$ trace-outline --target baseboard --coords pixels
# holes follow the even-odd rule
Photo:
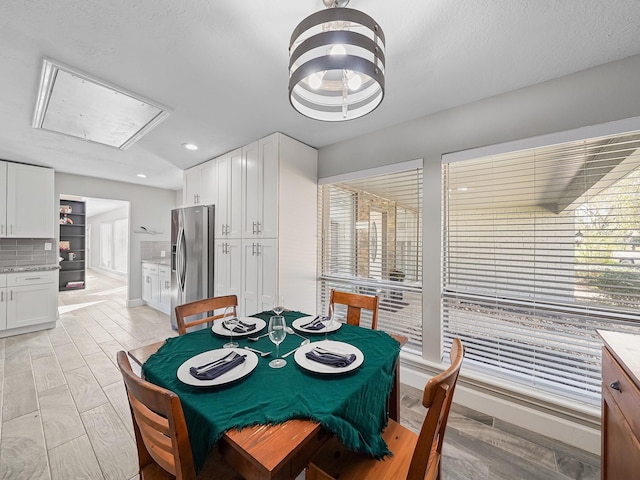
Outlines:
[[[503,421],[594,454],[599,455],[601,448],[600,421],[598,415],[588,411],[577,409],[573,410],[566,405],[555,404],[551,401],[544,401],[539,398],[529,398],[520,392],[507,393],[504,388],[500,391],[493,391],[495,387],[461,374],[455,391],[454,402],[458,404],[497,418]],[[439,370],[415,355],[403,353],[401,355],[400,382],[422,390],[427,380]]]
[[[129,308],[141,306],[146,305],[146,302],[139,298],[139,299],[128,300],[127,303],[127,307]]]

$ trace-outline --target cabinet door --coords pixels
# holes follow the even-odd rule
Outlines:
[[[278,290],[278,264],[277,239],[263,239],[259,241],[257,253],[258,261],[258,311],[272,310]]]
[[[258,236],[264,238],[276,238],[278,235],[278,190],[279,168],[279,143],[277,133],[259,141],[260,154],[259,171],[259,195],[258,210],[259,232]]]
[[[201,182],[199,194],[200,194],[199,200],[202,205],[214,205],[218,202],[217,187],[217,163],[215,160],[211,160],[202,165],[201,172]]]
[[[0,288],[0,331],[7,329],[7,302],[8,304],[7,290],[6,288]]]
[[[229,154],[230,158],[230,173],[228,193],[229,197],[228,209],[229,215],[228,224],[229,222],[228,234],[228,238],[242,238],[242,210],[243,200],[242,187],[243,155],[243,149],[238,149]]]
[[[229,218],[229,204],[230,200],[229,183],[229,179],[231,174],[230,163],[230,157],[224,156],[217,160],[217,181],[218,185],[217,189],[218,201],[215,210],[215,235],[218,239],[227,237]]]
[[[4,237],[7,236],[6,220],[7,210],[7,204],[5,200],[7,197],[7,162],[0,161],[0,237]]]
[[[215,274],[215,285],[214,296],[232,295],[236,295],[241,305],[242,287],[242,251],[240,239],[225,239],[216,241]]]
[[[243,240],[241,244],[242,246],[242,284],[241,307],[241,314],[247,316],[263,311],[258,308],[259,286],[258,275],[258,265],[259,257],[256,253],[259,245],[255,240]]]
[[[150,305],[157,307],[161,306],[160,305],[160,283],[159,278],[157,274],[149,276],[150,280],[150,286],[151,294]]]
[[[54,206],[54,171],[51,169],[19,164],[7,163],[7,189],[6,216],[7,220],[5,229],[7,237],[34,238],[54,238],[57,215]]]
[[[152,303],[152,275],[147,273],[143,273],[142,282],[143,282],[142,287],[142,299],[145,303],[150,304]]]
[[[49,283],[6,288],[8,294],[6,326],[8,329],[55,321],[57,317],[57,284],[53,283]]]
[[[170,278],[163,277],[159,277],[160,285],[160,295],[159,306],[160,310],[165,313],[169,314],[171,305],[171,300],[170,302],[171,294],[171,283]]]
[[[198,196],[199,196],[202,188],[201,166],[197,166],[186,170],[184,174],[183,189],[183,206],[192,206],[200,203]]]
[[[259,203],[261,192],[260,181],[259,142],[255,142],[242,148],[243,156],[242,193],[244,201],[242,213],[242,234],[243,238],[257,238],[258,234],[258,222],[260,221],[259,208]]]
[[[640,437],[632,429],[609,392],[603,389],[603,415],[602,470],[602,478],[606,480],[628,479],[635,478],[640,470]],[[633,415],[638,414],[634,411],[628,414]]]

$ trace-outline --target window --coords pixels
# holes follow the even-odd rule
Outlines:
[[[378,328],[407,336],[409,340],[407,347],[420,353],[422,340],[422,167],[404,171],[327,184],[319,186],[320,251],[318,256],[320,264],[318,303],[319,311],[327,311],[330,289],[376,295],[380,297]],[[362,322],[365,326],[371,320],[363,312]]]
[[[466,347],[465,365],[493,375],[592,405],[600,403],[600,340],[595,329],[640,332],[640,213],[640,133],[623,134],[443,164],[443,259],[442,314],[444,326],[444,349],[448,350],[452,337],[459,336]]]
[[[127,273],[128,232],[128,218],[100,223],[100,267],[123,273]]]

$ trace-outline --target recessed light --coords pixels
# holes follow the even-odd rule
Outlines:
[[[191,150],[193,151],[198,150],[198,146],[194,144],[190,143],[184,143],[183,145],[185,149]]]
[[[142,178],[147,178],[147,175],[143,174],[144,173],[141,173],[137,174],[137,177]]]

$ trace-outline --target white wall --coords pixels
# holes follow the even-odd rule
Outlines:
[[[147,240],[170,241],[170,210],[176,207],[176,191],[132,184],[56,172],[55,177],[55,194],[57,199],[62,194],[130,201],[130,231],[129,244],[130,252],[128,269],[129,273],[128,294],[129,307],[142,304],[141,297],[141,253],[140,242]],[[141,225],[161,233],[152,237],[146,234],[137,234],[133,231]]]

